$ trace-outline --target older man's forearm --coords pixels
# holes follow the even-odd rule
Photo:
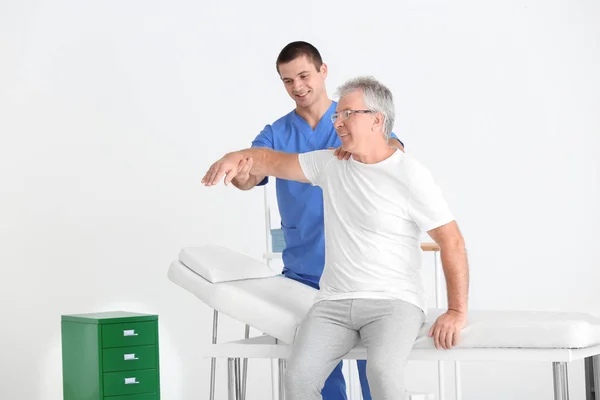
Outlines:
[[[253,158],[253,164],[250,170],[250,175],[261,176],[274,176],[279,178],[295,180],[302,178],[299,169],[299,165],[296,160],[297,168],[294,168],[294,157],[298,157],[296,155],[277,151],[265,148],[250,148],[241,151],[243,158]]]
[[[249,148],[241,151],[244,157],[253,159],[253,164],[250,170],[250,175],[261,176],[273,176],[277,175],[278,154],[274,150],[263,148]]]
[[[457,312],[466,314],[468,309],[469,272],[467,256],[465,245],[463,240],[457,240],[440,246],[440,255],[447,283],[448,303],[448,309]]]

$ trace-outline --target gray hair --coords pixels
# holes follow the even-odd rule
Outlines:
[[[395,110],[391,91],[385,86],[372,77],[358,77],[349,80],[340,86],[337,91],[340,99],[345,96],[353,92],[358,91],[362,92],[365,105],[368,110],[383,114],[384,118],[384,136],[388,139],[393,129],[395,118]]]

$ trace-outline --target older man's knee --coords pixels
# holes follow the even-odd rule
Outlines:
[[[367,363],[367,375],[369,384],[374,398],[389,399],[404,399],[404,369],[402,363],[394,362],[390,363],[382,362],[375,362],[370,360]]]
[[[297,398],[312,398],[309,396],[314,396],[320,394],[323,387],[324,379],[318,373],[319,368],[315,368],[315,366],[305,362],[301,359],[296,359],[294,360],[290,360],[286,369],[285,380],[286,390],[298,396]]]

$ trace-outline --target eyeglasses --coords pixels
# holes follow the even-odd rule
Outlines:
[[[349,118],[352,114],[357,113],[371,113],[374,111],[370,110],[345,110],[332,114],[330,118],[334,124],[336,120],[341,117],[342,122],[343,121]]]

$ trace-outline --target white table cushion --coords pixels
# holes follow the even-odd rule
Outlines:
[[[466,327],[462,330],[459,343],[456,348],[560,348],[574,349],[587,347],[600,344],[600,318],[588,314],[571,312],[480,310],[470,310]],[[432,340],[426,336],[431,326],[437,317],[445,311],[435,309],[430,311],[426,322],[417,340],[415,347],[420,348],[434,348]]]
[[[258,330],[289,344],[293,343],[297,328],[313,303],[316,290],[288,278],[281,276],[216,283],[211,283],[178,261],[174,261],[171,265],[168,274],[170,280],[192,293],[210,307]],[[600,343],[600,318],[581,313],[518,311],[473,310],[469,312],[467,325],[461,333],[460,343],[454,348],[584,348]],[[432,339],[428,337],[429,329],[437,317],[446,310],[431,309],[415,343],[415,348],[434,348]]]
[[[179,256],[179,261],[211,283],[215,283],[246,279],[261,278],[276,276],[277,274],[266,265],[255,259],[223,247],[217,246],[199,246],[197,247],[186,247],[181,250]]]
[[[211,308],[289,344],[293,343],[297,328],[313,303],[316,290],[310,287],[280,275],[274,277],[242,280],[217,283],[211,283],[178,261],[173,261],[168,272],[169,279],[193,294]]]

